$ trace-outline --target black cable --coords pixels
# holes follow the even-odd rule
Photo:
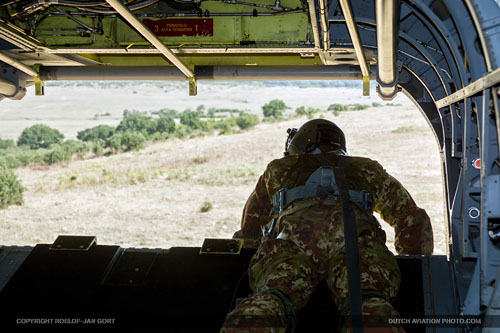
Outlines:
[[[250,269],[249,267],[241,276],[238,281],[233,292],[232,298],[230,304],[230,306],[228,312],[229,314],[236,306],[235,302],[236,300],[236,294],[239,288],[241,282],[244,277],[247,276]],[[234,307],[233,305],[234,303]]]

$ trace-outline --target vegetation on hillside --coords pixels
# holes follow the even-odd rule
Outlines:
[[[123,118],[117,126],[100,125],[80,131],[77,135],[77,140],[64,140],[64,135],[56,129],[43,124],[37,124],[24,129],[17,141],[0,139],[0,177],[4,177],[0,195],[1,203],[3,208],[11,204],[22,204],[22,186],[18,185],[8,169],[12,169],[32,164],[47,165],[78,159],[90,158],[98,156],[107,156],[118,153],[142,149],[150,142],[168,140],[172,138],[178,138],[183,139],[213,134],[226,135],[250,129],[259,123],[259,117],[244,110],[220,108],[212,108],[206,109],[204,105],[200,105],[194,110],[187,109],[181,112],[171,109],[164,109],[153,111],[140,112],[133,110],[124,110]],[[363,110],[371,106],[357,104],[351,105],[331,104],[326,111],[315,108],[302,106],[297,108],[293,114],[285,114],[289,108],[283,100],[275,99],[261,106],[264,121],[280,121],[296,117],[306,116],[310,118],[318,116],[322,117],[321,113],[331,111],[337,116],[340,111]],[[4,195],[9,191],[8,186],[12,186],[12,194]],[[3,196],[9,197],[8,201]],[[380,105],[371,105],[375,107]]]
[[[24,203],[23,198],[23,193],[24,189],[17,177],[12,171],[0,166],[0,209],[4,209],[10,205],[21,205]]]

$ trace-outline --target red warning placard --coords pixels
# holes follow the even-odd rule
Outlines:
[[[157,36],[213,36],[213,19],[209,18],[202,18],[198,19],[173,19],[151,20],[147,19],[143,20],[144,24]]]

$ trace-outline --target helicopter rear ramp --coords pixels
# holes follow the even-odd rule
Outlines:
[[[226,315],[237,299],[247,297],[251,292],[248,285],[248,277],[245,273],[255,249],[248,248],[232,251],[231,240],[212,240],[212,244],[218,244],[219,249],[213,253],[206,247],[175,247],[168,249],[138,249],[94,244],[86,245],[91,237],[65,237],[67,248],[56,248],[61,237],[53,244],[39,244],[32,248],[4,247],[0,249],[0,279],[1,285],[0,298],[6,306],[1,317],[7,326],[42,326],[46,323],[64,325],[106,325],[124,328],[133,327],[164,327],[170,330],[216,332],[222,324]],[[449,280],[450,268],[445,256],[396,256],[402,275],[401,290],[394,304],[404,320],[441,318],[456,315],[452,286],[442,282]],[[335,331],[339,323],[338,311],[324,282],[319,284],[306,307],[299,312],[299,322],[296,332]],[[407,332],[424,332],[437,328],[441,332],[457,332],[456,328],[444,326],[420,325],[410,322],[403,325]]]

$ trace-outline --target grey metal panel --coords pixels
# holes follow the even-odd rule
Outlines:
[[[446,256],[434,256],[425,256],[422,261],[422,276],[424,285],[425,309],[425,316],[431,318],[435,317],[437,318],[445,316],[457,316],[458,312],[453,288],[452,284],[448,283],[452,277],[449,263]],[[438,327],[431,325],[426,328],[426,332],[451,333],[459,332],[459,327]]]
[[[33,247],[24,247],[11,246],[7,247],[0,247],[0,292],[24,261],[31,251]]]
[[[500,9],[497,3],[493,0],[466,0],[466,2],[472,10],[471,12],[481,32],[480,38],[483,43],[483,47],[486,52],[486,59],[488,63],[488,71],[495,69],[500,67]]]

